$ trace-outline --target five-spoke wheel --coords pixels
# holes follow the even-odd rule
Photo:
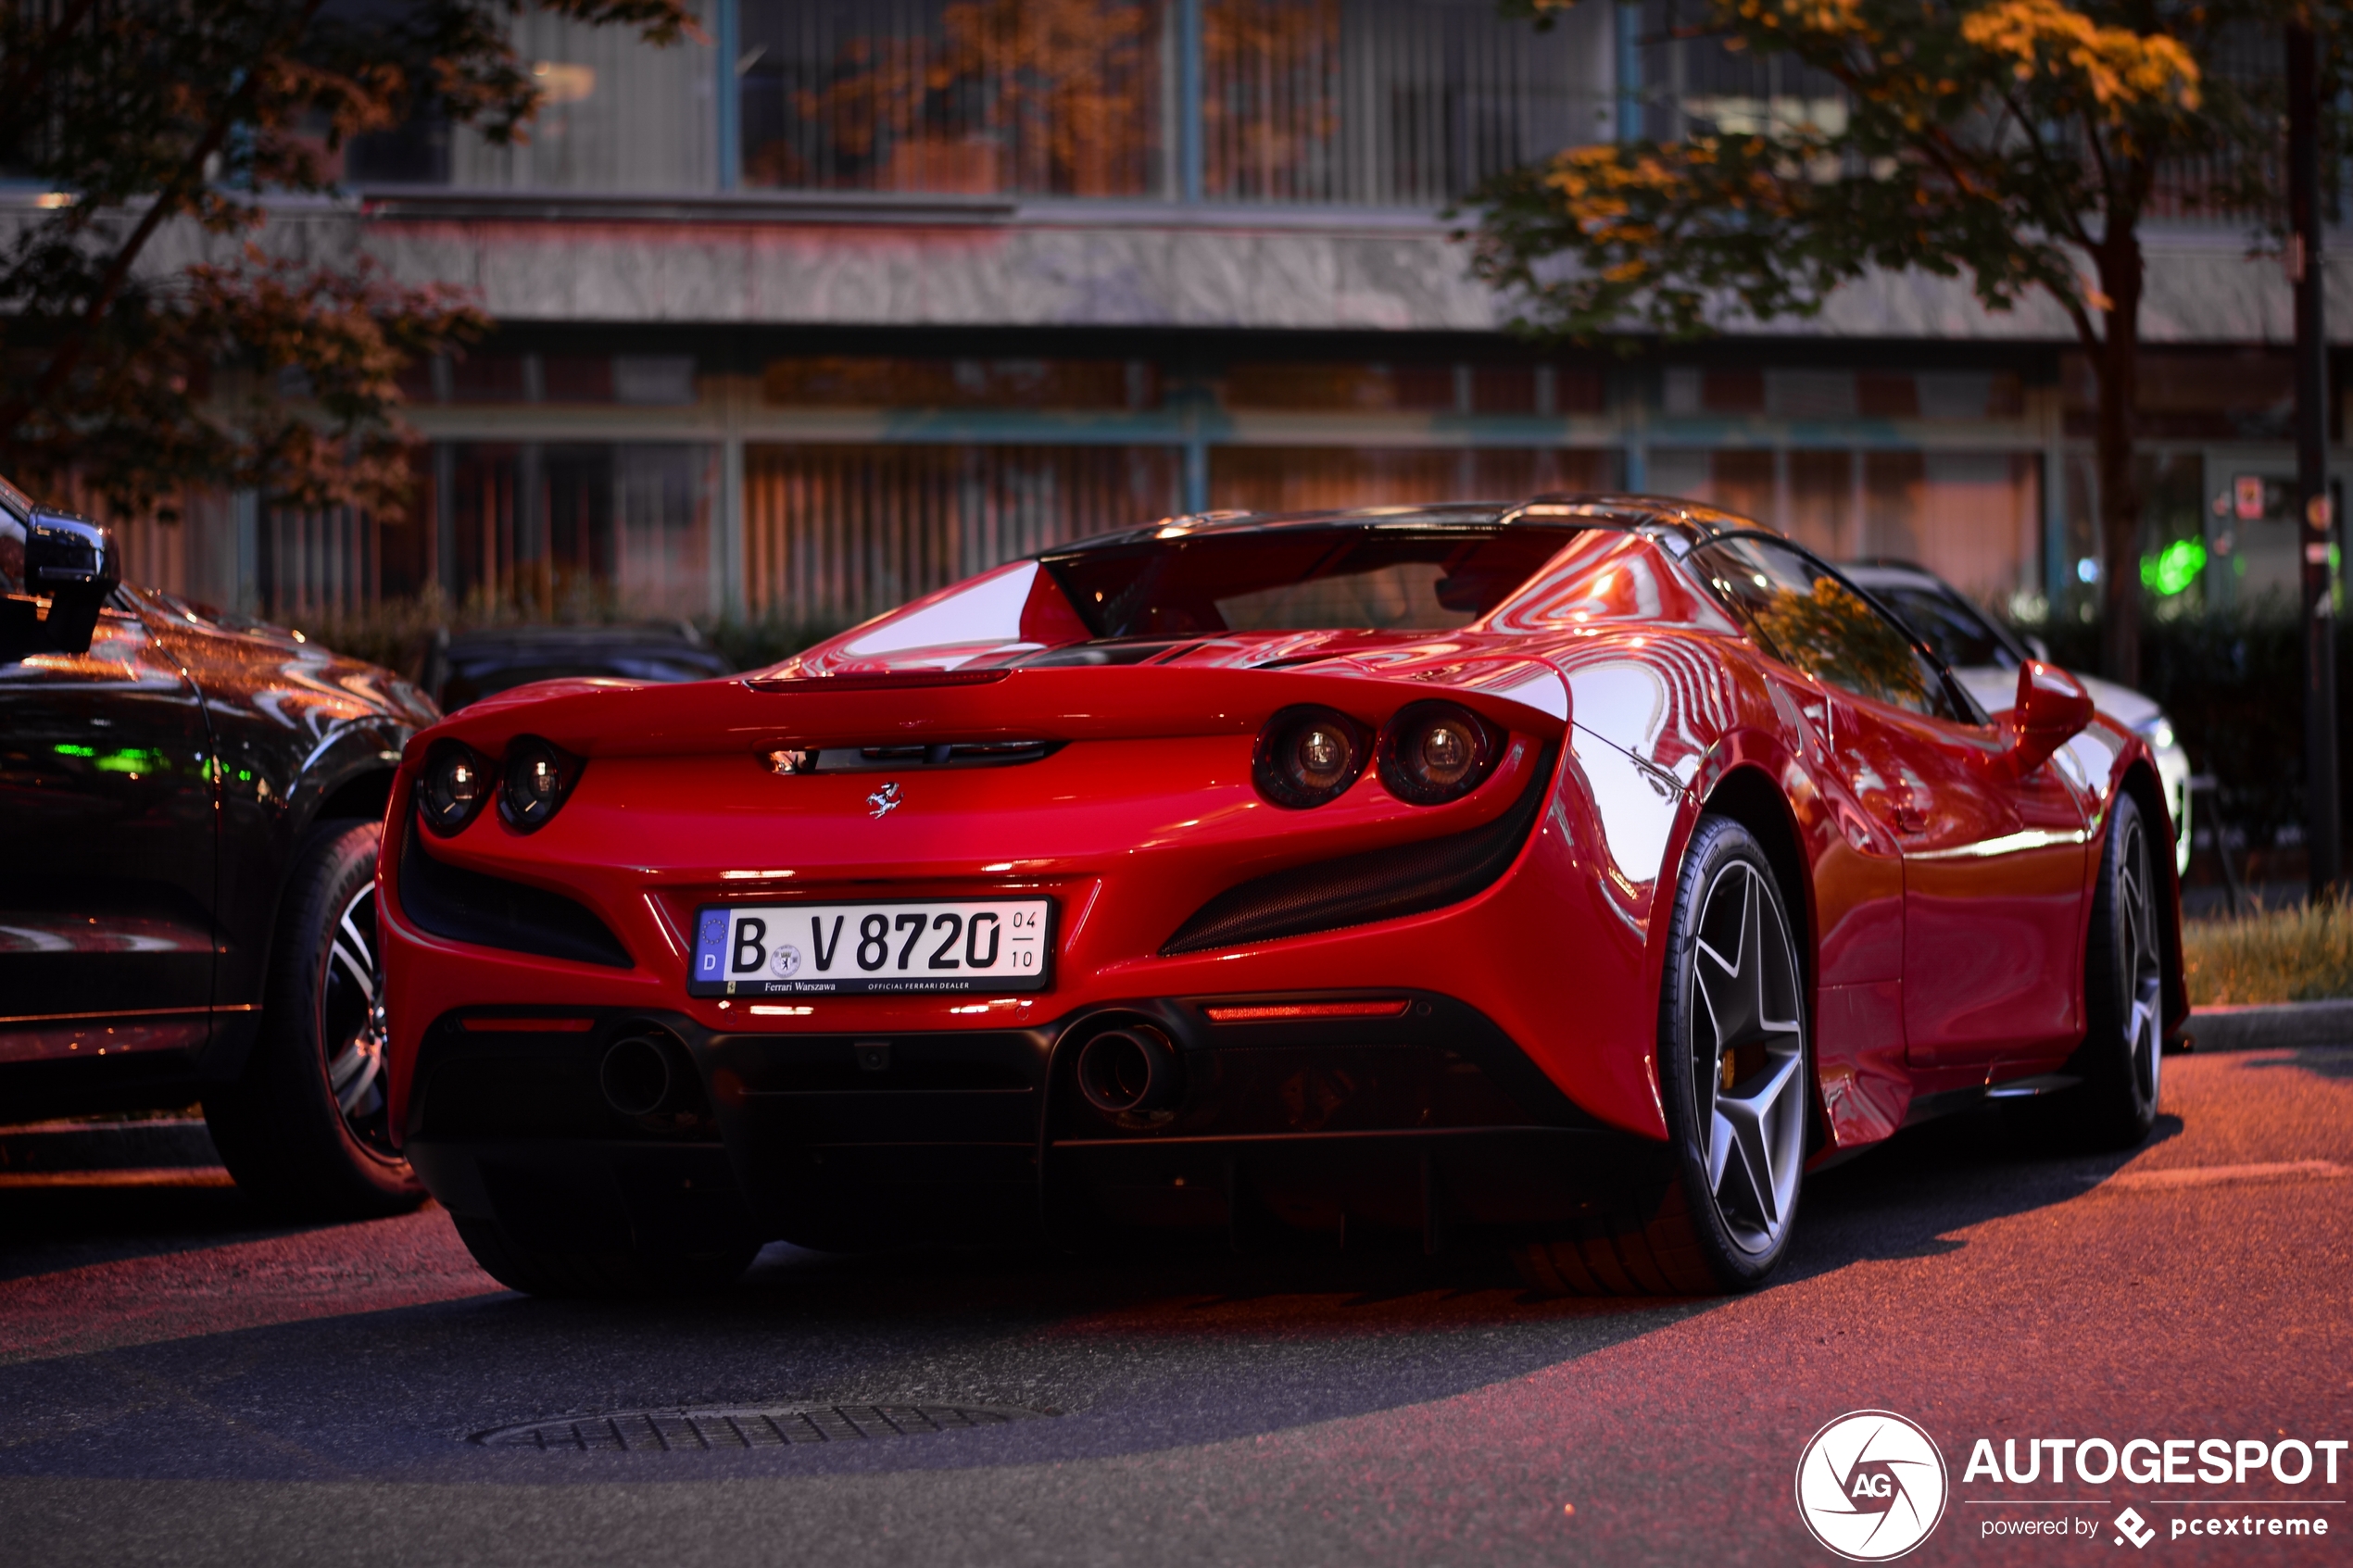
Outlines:
[[[1754,1286],[1777,1265],[1791,1236],[1807,1150],[1812,1088],[1803,974],[1787,909],[1768,859],[1755,837],[1735,819],[1703,816],[1687,847],[1673,905],[1661,999],[1658,1063],[1669,1140],[1664,1173],[1633,1186],[1566,1233],[1518,1249],[1521,1270],[1540,1288],[1585,1294],[1700,1294]]]
[[[2085,953],[2086,1036],[2071,1068],[2084,1080],[2072,1106],[2053,1108],[2065,1116],[2077,1142],[2099,1149],[2134,1147],[2144,1141],[2155,1125],[2161,1075],[2167,954],[2158,915],[2160,890],[2155,875],[2145,816],[2132,795],[2120,793],[2110,811]]]
[[[1805,1153],[1806,1101],[1805,1034],[1796,960],[1780,903],[1768,872],[1744,858],[1730,858],[1716,870],[1705,891],[1688,972],[1692,995],[1682,1012],[1692,1103],[1692,1126],[1703,1137],[1705,1189],[1729,1237],[1751,1256],[1778,1252],[1793,1211]]]

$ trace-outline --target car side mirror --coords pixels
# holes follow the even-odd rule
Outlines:
[[[2028,773],[2090,724],[2096,711],[2093,699],[2081,683],[2066,671],[2039,660],[2029,660],[2020,665],[2015,704],[2010,718],[2010,737],[2007,754],[2019,775]]]
[[[113,532],[102,525],[60,514],[34,512],[27,528],[24,554],[25,586],[33,596],[49,599],[49,610],[41,622],[41,640],[52,651],[73,654],[89,650],[100,609],[120,582],[120,552]]]

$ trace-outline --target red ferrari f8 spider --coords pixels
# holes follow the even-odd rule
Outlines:
[[[1744,520],[1668,499],[1589,496],[1264,519],[1208,514],[1047,551],[908,605],[761,674],[678,686],[556,681],[483,700],[407,746],[379,872],[392,1047],[391,1126],[488,1272],[526,1291],[671,1289],[732,1278],[765,1239],[831,1248],[1166,1228],[1259,1243],[1378,1230],[1508,1235],[1531,1279],[1558,1291],[1703,1293],[1754,1286],[1785,1255],[1806,1169],[1987,1098],[2051,1097],[2050,1114],[2084,1144],[2131,1146],[2153,1125],[2162,1047],[2187,1015],[2165,797],[2145,743],[2103,720],[2066,672],[2028,663],[2010,710],[1989,716],[1901,623],[1828,565]]]

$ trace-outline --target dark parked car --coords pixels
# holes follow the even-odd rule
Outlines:
[[[407,739],[438,715],[427,697],[384,670],[339,657],[292,633],[120,583],[111,534],[89,521],[44,511],[0,481],[0,1120],[202,1104],[219,1149],[240,1185],[278,1208],[328,1217],[392,1212],[421,1202],[423,1190],[387,1136],[373,873],[388,791]]]
[[[496,627],[441,634],[428,657],[422,682],[446,711],[454,711],[484,697],[535,682],[569,677],[603,677],[665,684],[705,680],[735,673],[733,663],[686,622],[655,622],[589,625]]]

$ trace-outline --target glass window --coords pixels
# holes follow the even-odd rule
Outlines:
[[[1226,446],[1210,453],[1210,496],[1212,508],[1273,514],[1378,506],[1415,506],[1458,500],[1516,501],[1548,493],[1608,491],[1618,487],[1618,454],[1613,450],[1541,448],[1384,448]]]
[[[1214,199],[1434,207],[1463,196],[1490,176],[1531,163],[1565,147],[1612,139],[1614,99],[1608,7],[1577,7],[1542,33],[1498,11],[1491,0],[1207,0],[1202,8],[1204,186]]]
[[[1445,630],[1467,625],[1504,602],[1566,545],[1578,530],[1525,525],[1473,527],[1385,522],[1304,526],[1137,540],[1048,558],[1046,563],[1095,635],[1108,637],[1311,630]]]
[[[1838,82],[1829,75],[1781,55],[1758,56],[1738,50],[1722,31],[1707,25],[1705,6],[1693,0],[1644,0],[1638,23],[1641,42],[1640,81],[1645,88],[1641,122],[1631,133],[1666,141],[1707,134],[1737,135],[1787,133],[1806,127],[1837,134],[1847,123],[1846,99]]]
[[[1717,542],[1692,553],[1692,566],[1773,654],[1793,667],[1830,684],[1904,709],[1956,721],[1962,721],[1939,671],[1917,650],[1907,633],[1829,570],[1792,548],[1763,538],[1743,537]]]
[[[762,380],[763,401],[786,407],[1151,409],[1161,404],[1157,367],[1148,360],[1010,358],[925,359],[859,356],[788,357],[767,362]]]
[[[540,112],[528,127],[527,139],[502,147],[465,126],[445,132],[446,153],[422,126],[369,150],[359,168],[429,179],[439,161],[450,184],[468,189],[614,191],[670,194],[717,188],[714,57],[709,44],[690,39],[668,47],[650,46],[627,24],[596,27],[527,8],[510,23],[512,46],[543,97]]]
[[[1893,610],[1951,668],[1994,666],[2014,671],[2021,661],[2021,654],[2004,634],[1966,601],[1932,588],[1899,584],[1872,586],[1871,593]]]
[[[1120,196],[1164,194],[1162,6],[1149,0],[743,0],[739,57],[743,180],[748,185],[796,189]]]
[[[1590,367],[1531,362],[1427,360],[1423,361],[1242,361],[1228,366],[1220,384],[1226,408],[1249,411],[1519,415],[1591,414],[1604,411],[1604,389],[1602,374]]]

